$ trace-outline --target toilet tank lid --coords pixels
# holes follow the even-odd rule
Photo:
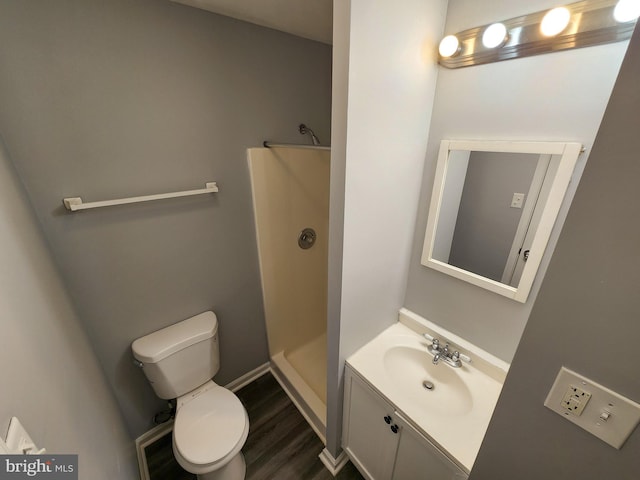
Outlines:
[[[165,358],[182,349],[208,339],[214,336],[217,330],[217,317],[212,311],[208,311],[195,316],[147,335],[138,339],[133,342],[131,347],[135,358],[142,362],[155,363]]]

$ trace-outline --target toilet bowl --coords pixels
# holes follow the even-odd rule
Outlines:
[[[132,349],[134,355],[156,394],[163,399],[176,399],[176,413],[173,428],[173,450],[176,460],[186,471],[196,474],[200,480],[244,480],[246,467],[241,450],[248,436],[249,420],[245,408],[235,394],[213,382],[212,378],[219,370],[219,349],[217,331],[217,318],[213,312],[206,312],[142,337],[133,342]]]
[[[173,449],[176,460],[186,471],[197,474],[199,478],[207,480],[230,480],[243,479],[245,475],[245,463],[241,450],[248,436],[249,424],[247,413],[237,396],[228,390],[210,381],[195,392],[190,392],[178,399],[173,431]]]

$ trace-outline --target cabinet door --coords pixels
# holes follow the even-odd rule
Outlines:
[[[409,424],[398,414],[394,412],[396,423],[401,427],[401,431],[392,480],[461,480],[469,478],[465,473],[434,446],[420,433]]]
[[[345,409],[346,421],[345,426],[344,447],[352,460],[365,476],[372,480],[390,480],[399,436],[396,429],[395,434],[391,427],[396,427],[394,410],[379,396],[372,390],[352,375],[348,374],[345,379],[347,392]]]

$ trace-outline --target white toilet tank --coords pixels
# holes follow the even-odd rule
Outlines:
[[[143,370],[157,395],[164,399],[176,398],[194,389],[212,379],[219,369],[219,349],[217,331],[217,317],[213,312],[208,311],[157,331],[135,340],[132,344],[133,355],[142,365]]]

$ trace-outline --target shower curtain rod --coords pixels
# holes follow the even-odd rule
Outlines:
[[[314,145],[300,144],[285,144],[273,143],[268,141],[264,141],[262,145],[266,148],[289,147],[308,149],[321,150],[329,150],[332,148],[329,146]]]

